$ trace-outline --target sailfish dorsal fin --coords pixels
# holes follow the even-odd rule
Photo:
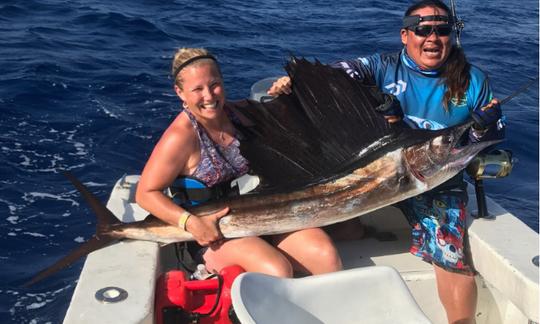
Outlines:
[[[292,94],[280,96],[272,101],[264,103],[247,100],[234,103],[232,107],[250,122],[240,129],[247,134],[241,145],[242,154],[249,160],[252,170],[263,179],[263,185],[257,192],[261,190],[284,191],[326,181],[340,173],[346,172],[355,167],[364,160],[367,164],[371,152],[369,147],[395,132],[375,108],[385,102],[384,95],[376,87],[367,85],[360,81],[352,78],[343,71],[318,62],[312,63],[305,59],[292,58],[285,68],[292,80]]]

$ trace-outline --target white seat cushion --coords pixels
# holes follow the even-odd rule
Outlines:
[[[285,279],[258,273],[243,273],[234,281],[231,292],[233,305],[238,318],[242,324],[289,323],[299,324],[328,323],[344,324],[349,323],[410,323],[418,324],[430,322],[418,306],[398,272],[393,268],[385,266],[373,266],[295,279]]]

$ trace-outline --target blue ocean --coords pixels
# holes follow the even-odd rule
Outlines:
[[[70,268],[30,288],[19,287],[34,274],[89,238],[95,231],[94,216],[59,170],[70,170],[105,202],[115,181],[125,174],[138,174],[162,132],[180,110],[179,100],[173,92],[170,68],[173,52],[180,47],[205,47],[215,53],[221,64],[229,100],[248,97],[252,84],[261,78],[284,75],[283,65],[291,54],[325,62],[352,58],[377,52],[392,52],[400,49],[399,27],[404,10],[411,1],[308,1],[288,0],[243,1],[73,0],[2,0],[0,4],[0,249],[0,323],[62,323],[82,265],[82,259]],[[457,0],[458,14],[466,21],[462,42],[469,60],[489,73],[494,92],[498,98],[504,98],[530,79],[538,76],[539,38],[538,1],[487,1]],[[539,221],[538,164],[538,88],[536,84],[503,106],[508,121],[507,140],[499,146],[512,150],[518,161],[511,175],[503,179],[485,181],[487,194],[538,232]]]

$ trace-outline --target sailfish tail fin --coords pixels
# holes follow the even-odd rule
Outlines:
[[[68,266],[80,258],[96,250],[100,249],[113,242],[117,240],[116,238],[110,237],[99,238],[95,236],[89,240],[79,247],[72,251],[66,256],[62,258],[52,265],[41,271],[37,274],[30,280],[23,285],[23,287],[28,287],[59,271],[64,268]]]
[[[114,215],[95,195],[91,193],[89,189],[83,184],[71,173],[67,171],[63,171],[63,175],[71,182],[91,208],[96,216],[97,220],[97,224],[96,233],[98,235],[102,232],[106,230],[111,225],[121,223]]]
[[[70,265],[80,258],[92,252],[102,248],[118,240],[118,238],[110,234],[110,227],[121,223],[107,207],[83,184],[70,172],[64,171],[63,173],[76,188],[94,212],[97,218],[96,232],[91,239],[72,251],[66,256],[62,258],[52,265],[41,271],[22,286],[27,287],[32,285]]]

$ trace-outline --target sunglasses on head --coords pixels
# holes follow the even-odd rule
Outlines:
[[[418,36],[423,37],[427,37],[433,33],[434,32],[439,36],[449,36],[452,31],[452,26],[449,24],[440,24],[438,25],[420,25],[408,27],[408,29],[412,31]]]

